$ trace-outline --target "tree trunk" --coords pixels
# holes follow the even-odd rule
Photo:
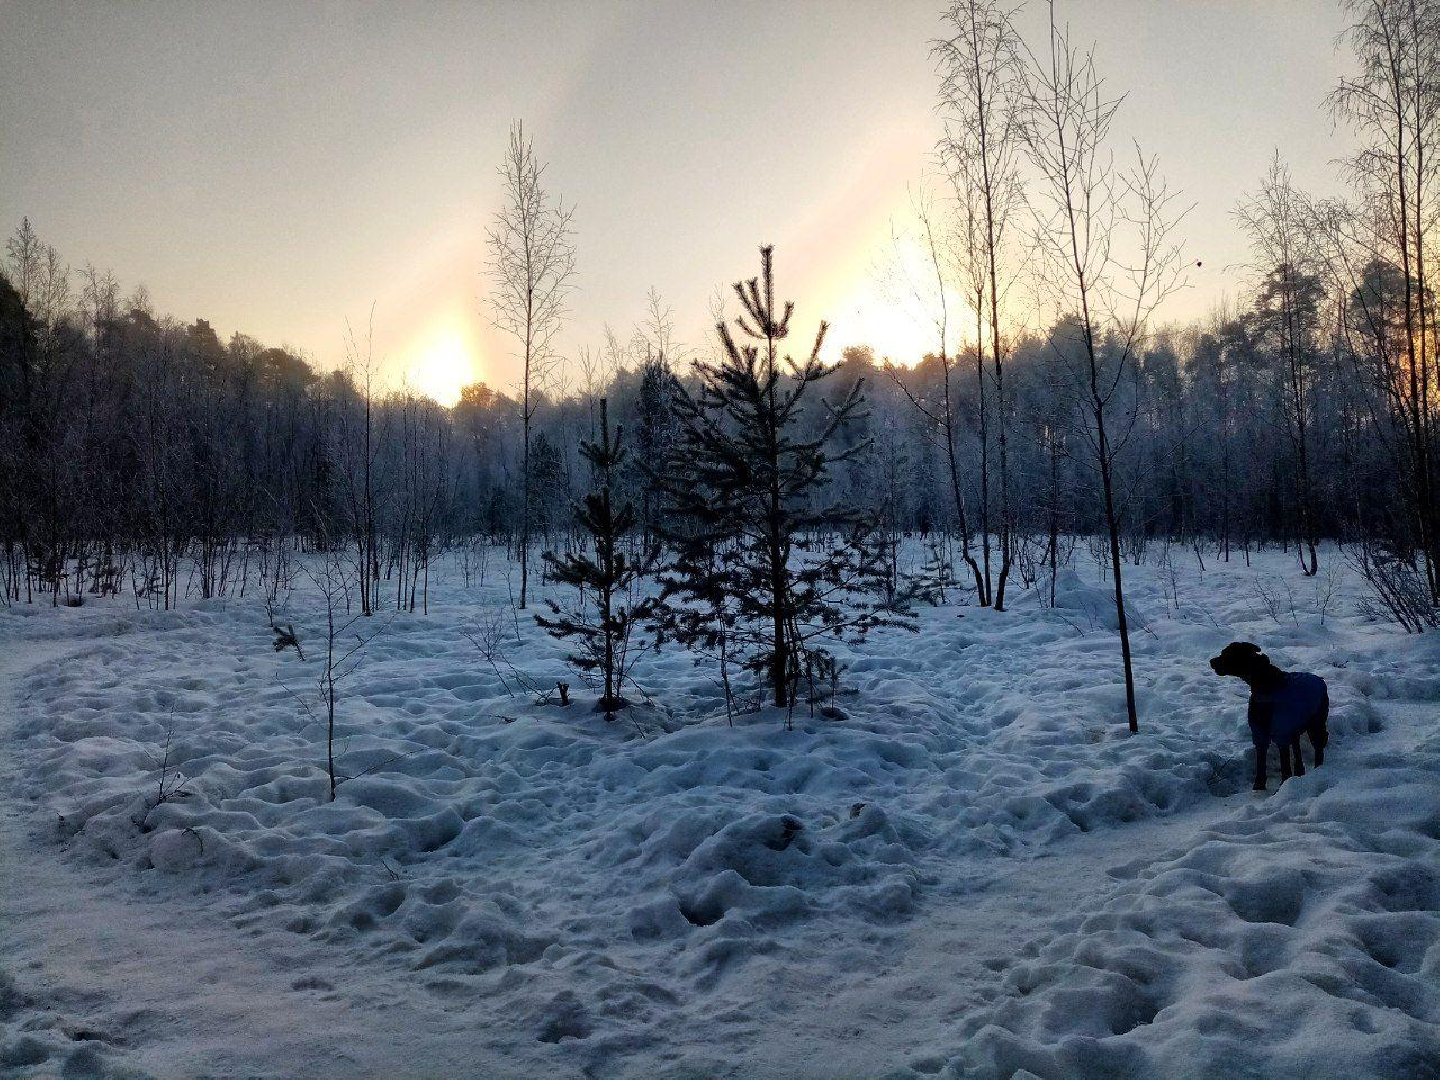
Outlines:
[[[1127,616],[1124,600],[1118,521],[1114,503],[1112,463],[1102,407],[1097,407],[1096,414],[1102,485],[1111,559],[1111,567],[1124,674],[1128,726],[1132,733],[1138,732],[1138,718]]]

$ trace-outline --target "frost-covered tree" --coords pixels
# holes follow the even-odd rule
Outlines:
[[[1359,205],[1334,207],[1331,230],[1341,289],[1360,302],[1359,326],[1346,336],[1394,416],[1394,463],[1404,480],[1403,493],[1407,518],[1399,543],[1419,553],[1432,602],[1440,606],[1440,354],[1440,303],[1434,273],[1436,239],[1440,234],[1440,3],[1435,0],[1345,0],[1343,8],[1352,21],[1345,33],[1357,63],[1357,73],[1341,81],[1329,100],[1336,116],[1349,122],[1361,142],[1349,165]],[[1365,306],[1365,280],[1378,269],[1395,277],[1394,315]]]
[[[988,488],[989,417],[984,410],[985,366],[989,366],[993,382],[995,439],[998,455],[998,535],[1001,565],[992,587],[989,553],[988,507],[982,507],[985,571],[983,602],[1003,611],[1006,585],[1015,555],[1014,518],[1010,474],[1010,430],[1014,408],[1006,389],[1005,362],[1012,343],[1004,329],[1009,287],[1014,276],[1006,264],[1015,221],[1024,205],[1020,180],[1022,45],[1013,24],[1013,8],[996,0],[954,0],[944,16],[954,33],[934,47],[942,74],[941,111],[946,127],[940,148],[941,160],[950,173],[957,206],[959,226],[955,252],[961,280],[976,320],[975,353],[982,437],[982,483]]]
[[[528,564],[532,519],[531,429],[542,391],[557,362],[553,344],[563,322],[575,268],[572,222],[573,208],[565,206],[544,185],[544,169],[519,121],[511,129],[509,144],[501,169],[503,202],[487,235],[492,283],[490,307],[495,325],[517,341],[522,363],[520,414],[522,424],[520,550],[521,578],[519,608],[525,608],[528,600]]]
[[[1275,358],[1283,386],[1281,413],[1295,453],[1299,542],[1302,546],[1302,567],[1307,577],[1318,573],[1318,534],[1314,503],[1311,446],[1314,406],[1314,373],[1319,351],[1321,315],[1326,298],[1318,270],[1313,235],[1313,218],[1304,197],[1294,188],[1288,171],[1277,154],[1258,192],[1244,199],[1235,212],[1261,263],[1262,276],[1257,284],[1253,308],[1249,315],[1253,338]]]

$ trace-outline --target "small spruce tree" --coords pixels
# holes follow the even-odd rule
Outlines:
[[[543,557],[554,582],[575,588],[576,596],[568,605],[548,600],[551,616],[535,615],[537,623],[555,638],[575,642],[567,660],[584,678],[604,685],[599,705],[610,719],[625,703],[622,690],[639,655],[630,649],[634,629],[655,617],[656,598],[642,594],[643,581],[653,570],[659,551],[640,542],[637,555],[630,551],[634,512],[629,502],[616,508],[613,489],[625,456],[620,428],[611,436],[606,399],[600,399],[600,428],[598,440],[581,442],[581,452],[592,468],[592,488],[574,510],[576,523],[593,544],[593,552],[545,553]]]
[[[665,353],[647,349],[646,356],[640,367],[640,381],[636,404],[635,445],[640,459],[632,467],[640,496],[639,522],[643,539],[648,545],[658,534],[658,524],[668,516],[668,503],[662,486],[654,481],[648,471],[648,465],[664,460],[669,456],[675,437],[675,416],[673,401],[677,380]]]
[[[738,341],[727,324],[719,323],[720,358],[693,366],[700,384],[695,394],[677,385],[674,400],[679,429],[671,455],[655,476],[664,485],[673,519],[661,527],[675,554],[663,578],[667,604],[660,613],[659,629],[709,656],[735,646],[747,667],[764,677],[778,707],[793,707],[802,682],[814,689],[815,673],[838,670],[821,642],[864,633],[881,623],[904,624],[873,601],[884,593],[882,562],[874,524],[854,511],[823,504],[827,471],[865,449],[864,441],[842,449],[835,437],[842,425],[862,418],[861,380],[827,406],[819,423],[806,414],[807,392],[834,372],[819,360],[827,325],[822,322],[808,356],[801,363],[780,354],[780,343],[788,334],[794,304],[775,302],[771,246],[761,247],[761,276],[733,286],[745,313],[735,323],[744,337]]]

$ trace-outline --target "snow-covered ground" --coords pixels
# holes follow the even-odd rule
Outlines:
[[[0,610],[0,800],[0,1073],[17,1076],[1170,1077],[1440,1077],[1440,635],[1409,638],[1357,613],[1357,586],[1332,551],[1329,573],[1308,582],[1283,554],[1201,568],[1176,552],[1174,566],[1130,568],[1142,731],[1128,736],[1106,584],[1088,559],[1061,580],[1058,610],[1020,592],[1006,614],[955,606],[921,611],[919,633],[888,629],[846,653],[851,689],[820,716],[759,711],[728,727],[714,674],[675,649],[646,655],[636,675],[651,700],[608,726],[581,692],[569,709],[510,693],[471,639],[509,606],[506,570],[493,556],[487,583],[465,589],[455,565],[433,578],[430,613],[394,617],[340,689],[340,795],[326,802],[323,728],[313,708],[322,618],[313,595],[298,591],[289,608],[308,658],[274,652],[262,605],[233,599],[158,614],[118,602]],[[1323,767],[1267,792],[1251,793],[1243,685],[1212,674],[1204,661],[1235,638],[1259,641],[1281,666],[1312,670],[1330,681],[1332,749]],[[566,678],[559,645],[523,619],[507,659],[539,685]],[[183,793],[154,806],[166,754]]]

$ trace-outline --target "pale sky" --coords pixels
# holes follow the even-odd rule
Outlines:
[[[463,374],[508,389],[517,374],[509,344],[485,322],[484,229],[499,200],[498,165],[512,118],[525,120],[555,191],[576,205],[578,276],[562,350],[600,345],[607,322],[627,338],[653,285],[674,305],[679,338],[694,343],[708,334],[707,303],[715,288],[756,272],[758,244],[775,243],[781,295],[796,299],[798,333],[829,317],[834,349],[857,342],[910,361],[926,341],[882,296],[874,272],[938,135],[930,41],[943,31],[940,0],[349,3],[0,1],[0,220],[8,232],[25,216],[71,262],[111,267],[127,288],[143,281],[159,311],[298,348],[322,368],[339,362],[346,319],[362,325],[375,304],[375,347],[391,371],[447,397]],[[1059,7],[1076,40],[1093,40],[1110,89],[1127,93],[1116,134],[1138,139],[1195,206],[1184,227],[1189,257],[1205,261],[1164,314],[1175,319],[1201,313],[1241,287],[1246,250],[1230,212],[1280,149],[1299,185],[1325,194],[1339,190],[1333,162],[1349,145],[1321,106],[1349,60],[1334,44],[1343,23],[1337,0],[1068,0]],[[1032,0],[1019,22],[1032,47],[1044,46],[1044,6]]]

